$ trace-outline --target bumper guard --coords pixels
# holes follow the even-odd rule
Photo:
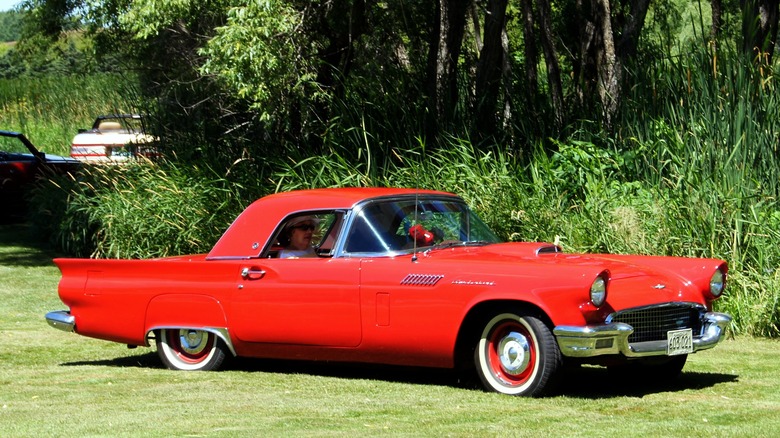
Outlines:
[[[75,332],[75,318],[71,315],[69,311],[65,310],[60,311],[53,311],[46,314],[45,318],[49,325],[57,329],[67,332]]]
[[[609,324],[588,326],[556,326],[553,331],[562,354],[569,357],[589,357],[619,354],[628,357],[641,357],[667,355],[667,340],[632,343],[628,343],[628,337],[635,331],[630,325],[623,323],[613,323]],[[727,327],[733,318],[724,313],[708,312],[704,314],[701,333],[693,339],[693,352],[711,348],[718,344],[724,337]]]

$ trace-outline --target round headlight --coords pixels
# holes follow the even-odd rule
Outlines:
[[[592,284],[590,288],[590,300],[594,306],[599,307],[606,301],[606,294],[607,296],[606,285],[607,285],[606,276],[602,274],[597,277]]]
[[[718,268],[713,274],[710,280],[710,292],[715,298],[719,297],[722,293],[725,286],[725,274]]]

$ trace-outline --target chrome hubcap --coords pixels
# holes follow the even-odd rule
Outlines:
[[[500,342],[498,346],[498,354],[503,371],[510,375],[519,375],[527,369],[530,359],[530,346],[526,337],[519,333],[515,332],[509,332]]]
[[[193,355],[200,353],[205,349],[208,337],[208,333],[195,330],[180,330],[180,335],[179,333],[181,348],[185,353]]]

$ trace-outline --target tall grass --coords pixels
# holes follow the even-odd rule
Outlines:
[[[84,257],[109,258],[149,258],[180,254],[207,252],[234,218],[244,207],[238,194],[239,186],[229,184],[209,170],[190,167],[184,169],[173,165],[156,166],[140,163],[121,166],[96,166],[84,168],[76,179],[68,176],[48,180],[36,190],[33,203],[35,209],[34,220],[43,233],[52,237],[54,245],[68,253]]]
[[[0,79],[0,129],[25,133],[44,152],[68,156],[70,143],[79,128],[90,128],[96,116],[109,113],[138,111],[140,104],[135,78],[112,74],[85,75],[20,77],[12,79]]]

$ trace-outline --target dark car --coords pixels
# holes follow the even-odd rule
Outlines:
[[[47,154],[40,151],[22,133],[0,130],[0,203],[3,207],[0,213],[0,217],[5,218],[22,216],[25,210],[28,191],[39,178],[54,174],[61,174],[74,171],[80,166],[80,161],[71,158]]]

